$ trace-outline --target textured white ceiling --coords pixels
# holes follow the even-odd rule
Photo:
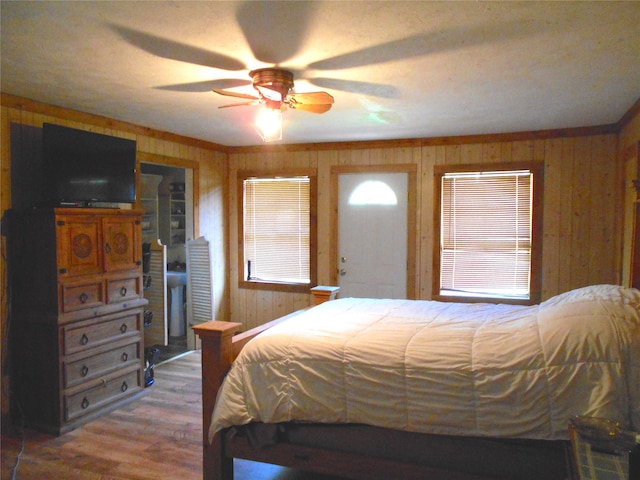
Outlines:
[[[336,98],[334,108],[322,115],[290,110],[284,113],[284,143],[296,143],[392,139],[509,132],[613,124],[640,98],[640,2],[532,2],[317,1],[313,2],[177,1],[171,2],[149,1],[1,1],[1,82],[2,92],[230,146],[261,144],[252,124],[258,107],[217,108],[237,100],[212,93],[210,89],[235,86],[236,92],[256,93],[249,84],[248,70],[274,65],[294,71],[296,92],[327,91]]]

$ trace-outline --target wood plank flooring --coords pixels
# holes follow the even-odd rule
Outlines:
[[[163,479],[200,480],[202,476],[201,443],[201,391],[200,352],[194,352],[157,366],[155,370],[156,383],[147,390],[147,395],[97,420],[59,437],[49,435],[13,426],[4,428],[2,432],[0,478],[23,480],[47,479],[102,480],[158,480]],[[245,461],[236,461],[235,480],[339,480],[338,478],[311,474],[275,466]],[[14,467],[18,458],[19,462],[14,473]]]

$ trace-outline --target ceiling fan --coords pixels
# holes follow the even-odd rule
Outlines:
[[[320,2],[260,2],[247,0],[229,3],[235,11],[235,19],[256,62],[273,66],[250,71],[247,63],[234,56],[113,23],[110,27],[128,43],[158,57],[231,72],[248,71],[250,79],[243,80],[234,76],[204,80],[188,83],[153,87],[164,90],[182,92],[209,92],[213,90],[217,94],[244,99],[243,103],[224,105],[218,108],[225,108],[246,105],[262,105],[261,113],[270,113],[279,123],[280,135],[274,135],[271,139],[281,139],[282,112],[287,109],[302,110],[320,114],[331,110],[334,98],[326,92],[293,93],[294,75],[320,88],[386,99],[400,98],[401,90],[394,85],[351,79],[309,75],[309,71],[332,72],[423,56],[435,52],[459,48],[458,39],[462,37],[481,42],[494,40],[487,33],[483,25],[472,26],[461,32],[461,28],[422,31],[406,37],[372,45],[312,62],[296,68],[291,62],[298,56],[300,46],[306,44],[308,27],[315,14]],[[230,89],[249,84],[251,80],[256,91],[255,95],[235,92]],[[504,34],[496,28],[500,41],[504,40]],[[521,35],[520,30],[513,29],[514,34]],[[268,141],[262,132],[263,140]]]
[[[252,84],[258,93],[257,96],[221,89],[213,88],[212,91],[218,94],[228,96],[246,99],[251,101],[224,105],[218,108],[224,108],[240,106],[263,105],[270,109],[283,111],[287,108],[321,114],[330,110],[334,102],[333,96],[326,92],[293,93],[294,84],[293,75],[290,71],[278,68],[263,68],[250,71],[249,75],[252,79]]]

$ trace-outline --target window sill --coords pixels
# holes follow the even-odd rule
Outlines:
[[[311,288],[315,286],[310,283],[281,283],[275,282],[253,281],[239,281],[239,288],[243,289],[276,291],[294,293],[309,293]]]
[[[502,297],[496,296],[492,297],[486,296],[481,297],[479,296],[466,296],[433,294],[432,300],[441,302],[462,303],[482,303],[505,304],[529,306],[535,303],[530,299],[507,297]]]

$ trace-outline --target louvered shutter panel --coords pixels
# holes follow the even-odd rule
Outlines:
[[[157,345],[168,345],[167,320],[167,310],[166,263],[166,246],[160,244],[156,243],[151,243],[150,252],[149,272],[142,277],[145,283],[143,292],[144,298],[150,301],[145,311],[151,311],[153,315],[151,325],[146,327],[144,332],[145,347],[151,347]]]
[[[186,242],[187,278],[188,278],[187,309],[187,317],[189,326],[208,321],[214,320],[213,315],[213,302],[210,251],[209,242],[203,237]]]

